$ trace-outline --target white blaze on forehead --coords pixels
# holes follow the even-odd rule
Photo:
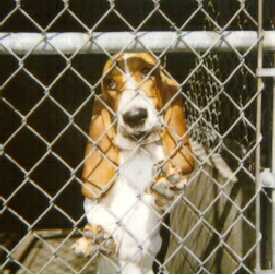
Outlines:
[[[123,56],[124,64],[124,74],[126,86],[126,89],[129,90],[135,91],[137,87],[137,85],[136,81],[132,78],[131,73],[128,66],[128,58],[132,55],[128,54],[124,54]]]

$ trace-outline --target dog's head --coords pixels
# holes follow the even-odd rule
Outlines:
[[[121,148],[127,145],[150,139],[151,134],[157,133],[162,140],[166,155],[174,165],[182,170],[189,171],[188,165],[192,166],[192,157],[190,156],[188,140],[186,133],[186,123],[184,106],[177,82],[168,75],[161,67],[157,59],[147,53],[130,53],[115,56],[113,59],[107,61],[104,67],[101,88],[101,100],[97,100],[94,105],[93,112],[89,134],[92,139],[97,142],[98,148],[88,145],[87,154],[90,154],[84,165],[83,178],[90,184],[98,187],[103,190],[107,190],[112,185],[112,181],[116,168],[111,165],[111,162],[118,163],[119,153],[117,146]],[[99,174],[104,173],[106,179]],[[106,184],[107,179],[110,183]]]
[[[161,125],[161,117],[158,113],[163,105],[160,69],[156,60],[149,54],[140,53],[138,54],[127,54],[119,55],[113,60],[107,61],[103,71],[104,78],[102,85],[102,94],[104,99],[117,115],[117,131],[121,134],[124,139],[129,139],[133,141],[137,141],[147,135],[156,130],[160,129]]]

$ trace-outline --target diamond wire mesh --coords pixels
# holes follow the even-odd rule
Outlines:
[[[161,262],[157,259],[160,270],[167,272],[209,272],[236,271],[252,272],[254,268],[254,252],[259,240],[255,233],[255,219],[254,215],[255,199],[258,194],[254,188],[255,174],[253,163],[253,154],[257,145],[255,138],[255,101],[257,94],[255,90],[255,57],[252,52],[258,41],[254,40],[246,51],[241,52],[229,44],[232,51],[231,55],[213,53],[213,49],[222,37],[225,31],[234,28],[242,30],[246,28],[255,30],[257,26],[253,5],[247,1],[234,1],[232,14],[225,20],[220,2],[210,1],[192,1],[193,8],[192,12],[185,14],[185,22],[174,22],[172,17],[167,14],[164,1],[149,1],[152,7],[137,24],[132,24],[125,13],[121,12],[118,1],[110,0],[106,2],[107,8],[92,24],[88,24],[73,10],[74,2],[66,0],[59,1],[59,10],[47,24],[42,25],[24,5],[25,1],[17,0],[12,8],[1,18],[0,25],[2,28],[15,16],[19,14],[27,20],[34,29],[44,35],[48,32],[65,16],[71,17],[78,25],[81,31],[91,35],[109,18],[116,17],[128,31],[136,33],[147,29],[153,16],[157,14],[172,30],[178,33],[191,27],[197,31],[196,25],[191,22],[201,15],[204,19],[200,29],[215,30],[221,37],[203,53],[187,44],[190,52],[185,58],[190,65],[184,78],[179,78],[180,89],[176,92],[184,97],[188,113],[188,133],[194,140],[194,156],[196,160],[197,169],[190,179],[188,187],[173,200],[165,212],[157,215],[163,216],[171,212],[171,225],[159,222],[167,231],[166,236],[170,241],[166,257]],[[31,234],[41,242],[49,257],[35,272],[44,272],[57,259],[72,273],[82,272],[94,258],[87,259],[87,263],[77,269],[70,264],[67,257],[59,252],[70,243],[73,236],[77,233],[85,218],[84,213],[76,218],[58,205],[58,200],[72,183],[77,183],[78,189],[83,184],[80,175],[81,169],[87,157],[80,160],[76,165],[65,159],[60,151],[56,151],[55,146],[70,129],[77,131],[86,141],[95,145],[99,142],[91,139],[86,132],[77,122],[78,116],[91,102],[94,97],[110,109],[96,92],[104,78],[103,74],[93,83],[72,64],[84,45],[68,56],[48,41],[64,64],[55,77],[46,84],[37,76],[36,71],[29,68],[27,63],[33,51],[42,41],[29,49],[27,54],[21,56],[10,49],[6,49],[17,65],[1,83],[0,87],[2,104],[20,120],[18,127],[3,142],[4,152],[2,156],[21,173],[22,181],[8,194],[0,197],[2,206],[0,214],[8,213],[21,224],[24,230],[16,244],[10,247],[1,244],[0,248],[5,253],[0,268],[4,270],[12,262],[20,266],[22,272],[32,272],[26,264],[12,256]],[[22,111],[9,99],[9,95],[5,92],[18,74],[22,72],[42,91],[42,95],[33,106]],[[29,122],[34,114],[40,110],[46,102],[53,104],[64,117],[65,124],[51,140],[39,131]],[[88,92],[82,101],[74,110],[63,105],[52,93],[58,83],[68,72],[79,80]],[[8,150],[10,144],[25,130],[44,146],[44,152],[38,157],[33,165],[23,165]],[[46,162],[49,156],[65,168],[68,175],[58,190],[53,194],[34,180],[33,173]],[[30,221],[15,208],[9,205],[26,186],[31,186],[47,201],[47,205],[34,220]],[[56,247],[49,241],[35,230],[52,211],[64,217],[72,229]],[[144,50],[156,57],[160,66],[170,47],[164,48],[161,53],[156,54],[142,44],[137,35],[134,39]],[[199,249],[195,239],[200,235],[206,239]],[[114,55],[101,47],[104,57],[112,59]],[[191,217],[189,226],[181,219]],[[116,122],[116,114],[111,110],[113,117],[113,126]],[[195,150],[196,144],[201,144],[197,153]],[[242,232],[249,232],[249,237],[244,237]],[[127,45],[120,52],[127,52]],[[150,238],[150,231],[143,241]],[[246,191],[250,194],[241,198]],[[136,239],[125,227],[126,232]],[[149,257],[156,257],[145,251]],[[104,160],[109,158],[102,153]],[[143,245],[136,240],[137,246]],[[204,193],[207,188],[211,193]],[[223,209],[228,209],[229,216]],[[119,221],[123,223],[123,216]],[[207,198],[203,200],[205,194]],[[225,268],[220,267],[225,264]]]

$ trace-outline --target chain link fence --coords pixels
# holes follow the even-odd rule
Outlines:
[[[260,167],[271,167],[271,135],[270,116],[273,107],[270,93],[262,93],[263,111],[259,100],[263,90],[262,82],[257,77],[257,68],[261,68],[260,55],[264,66],[273,62],[269,54],[263,55],[259,48],[274,50],[273,36],[274,12],[271,2],[265,2],[263,18],[256,16],[262,1],[247,1],[243,0],[227,1],[198,0],[182,1],[149,0],[135,1],[101,0],[91,1],[56,0],[39,2],[32,0],[7,0],[0,3],[0,187],[0,271],[7,273],[97,273],[97,257],[103,257],[112,264],[116,261],[99,252],[91,257],[78,257],[71,247],[83,233],[82,228],[87,223],[81,192],[83,166],[87,160],[85,149],[87,144],[99,145],[89,135],[89,125],[95,98],[100,100],[101,85],[105,77],[102,71],[105,61],[119,53],[138,52],[150,53],[157,61],[157,67],[166,71],[180,84],[177,94],[184,98],[191,147],[196,166],[187,184],[170,203],[168,209],[158,214],[162,245],[157,256],[145,251],[154,262],[153,269],[155,273],[252,273],[256,270],[272,268],[272,248],[271,243],[272,227],[266,223],[271,219],[272,196],[270,190],[261,188],[259,180]],[[263,134],[262,161],[255,157],[261,141],[260,126]],[[272,90],[272,83],[268,79],[265,90]],[[115,265],[117,272],[123,271],[123,266]],[[117,116],[113,112],[112,123],[117,123]],[[127,228],[122,227],[126,234],[131,235]],[[143,241],[150,239],[150,231]],[[117,221],[123,223],[124,215]],[[267,31],[263,37],[262,28]]]

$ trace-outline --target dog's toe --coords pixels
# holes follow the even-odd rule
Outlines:
[[[164,197],[168,199],[172,199],[175,195],[175,191],[171,188],[172,186],[168,180],[163,177],[161,177],[153,184],[152,189],[157,192],[164,196]]]
[[[114,240],[110,234],[106,233],[101,225],[93,225],[89,224],[84,227],[83,233],[84,237],[82,237],[76,241],[76,242],[72,247],[72,248],[77,255],[80,256],[88,257],[93,255],[96,253],[101,252],[105,255],[107,256],[111,256],[115,255],[116,250],[116,246]]]
[[[88,257],[92,255],[93,251],[93,245],[92,240],[85,237],[80,237],[72,246],[73,251],[74,249],[75,254],[79,256]]]
[[[104,239],[104,230],[102,226],[100,225],[91,224],[87,224],[84,229],[83,233],[85,237],[89,238],[95,241],[99,241]]]
[[[116,245],[114,240],[111,236],[110,238],[108,238],[102,241],[99,246],[100,246],[100,249],[102,253],[108,256],[114,256],[116,252]]]

